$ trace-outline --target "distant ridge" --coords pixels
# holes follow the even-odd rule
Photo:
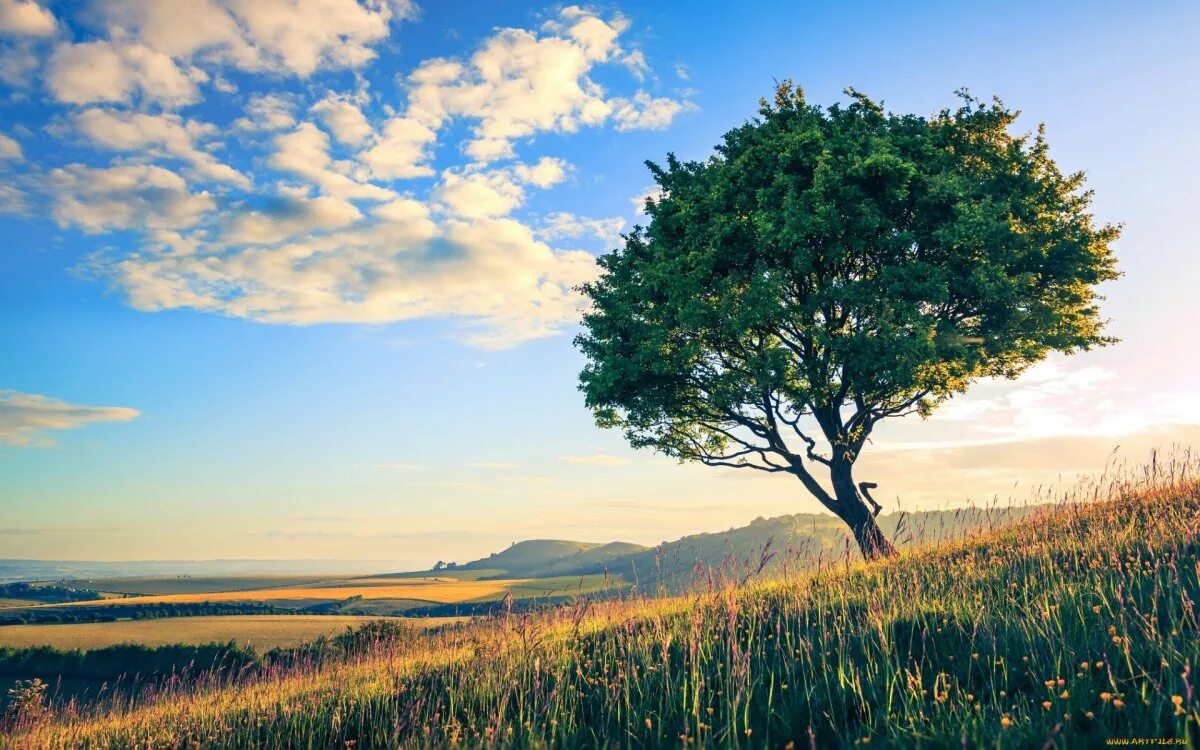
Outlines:
[[[718,532],[695,534],[651,547],[623,542],[600,543],[563,540],[532,540],[516,543],[507,549],[457,567],[461,571],[487,571],[483,578],[529,578],[606,573],[621,577],[644,588],[663,586],[673,589],[706,576],[739,578],[764,572],[802,569],[843,559],[856,559],[859,554],[855,545],[847,543],[847,529],[840,520],[828,514],[810,513],[756,519],[747,525]],[[1018,520],[1040,506],[1020,506],[988,509],[975,508],[888,514],[878,518],[882,529],[901,547],[958,538],[973,530],[979,530]]]
[[[509,577],[544,577],[574,574],[584,570],[601,570],[607,565],[614,564],[631,556],[649,550],[646,546],[625,542],[595,543],[560,540],[530,540],[516,543],[505,550],[459,567],[468,570],[484,569],[501,570]]]

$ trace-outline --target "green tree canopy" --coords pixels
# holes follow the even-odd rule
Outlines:
[[[592,304],[576,343],[587,358],[580,386],[599,426],[621,428],[631,445],[706,464],[793,474],[826,507],[847,522],[867,558],[893,552],[868,509],[870,483],[854,482],[853,465],[879,421],[912,413],[928,415],[938,404],[982,377],[1013,378],[1054,350],[1069,353],[1112,342],[1103,334],[1096,285],[1118,276],[1110,247],[1119,229],[1094,221],[1082,173],[1063,174],[1050,157],[1044,133],[1016,135],[1009,131],[1018,115],[999,102],[984,103],[962,94],[961,106],[927,117],[887,113],[880,104],[851,89],[849,105],[809,105],[800,89],[783,83],[771,103],[763,101],[757,118],[728,132],[706,162],[684,162],[669,154],[665,167],[648,163],[661,192],[646,203],[650,226],[633,228],[622,247],[600,258],[601,277],[581,288]]]

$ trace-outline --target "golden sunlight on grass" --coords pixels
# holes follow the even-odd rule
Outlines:
[[[1184,737],[1200,716],[1195,670],[1200,663],[1197,565],[1200,494],[1196,460],[1187,457],[1129,477],[1104,479],[1028,520],[963,541],[920,549],[884,563],[842,565],[787,580],[708,590],[677,598],[594,602],[526,615],[511,614],[381,642],[357,656],[275,668],[243,682],[211,681],[124,704],[79,711],[69,705],[19,721],[11,738],[16,747],[355,747],[427,746],[582,747],[624,738],[631,746],[828,747],[921,740],[924,746],[1070,747],[1101,744],[1104,737]]]

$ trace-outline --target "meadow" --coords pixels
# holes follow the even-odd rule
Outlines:
[[[539,613],[507,614],[428,632],[407,629],[344,658],[288,665],[247,681],[197,683],[128,704],[47,707],[33,697],[9,714],[9,743],[15,747],[391,747],[395,746],[598,747],[831,747],[870,744],[928,747],[1102,747],[1109,738],[1176,738],[1196,746],[1200,704],[1195,687],[1200,648],[1197,614],[1200,492],[1196,461],[1187,457],[1121,477],[1106,477],[1017,523],[964,540],[905,551],[898,559],[865,565],[848,558],[823,570],[745,586],[712,584],[685,596],[578,603]]]

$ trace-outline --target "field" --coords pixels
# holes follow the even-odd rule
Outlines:
[[[1200,729],[1198,575],[1200,483],[1190,462],[1080,491],[1078,498],[1005,528],[872,564],[845,564],[775,582],[699,591],[685,597],[580,603],[542,613],[485,618],[459,629],[411,634],[338,661],[280,669],[235,686],[200,686],[133,705],[100,706],[91,711],[54,713],[33,699],[13,722],[12,745],[42,747],[210,746],[215,747],[418,747],[422,746],[585,747],[607,746],[840,747],[864,744],[929,747],[1103,747],[1107,738],[1184,738]]]
[[[228,576],[210,577],[206,576],[152,577],[137,577],[79,580],[76,585],[105,593],[128,595],[151,595],[205,593],[272,588],[288,586],[301,586],[339,580],[350,576],[271,575],[256,575],[252,576]]]
[[[206,616],[93,623],[7,626],[0,628],[0,647],[15,648],[45,646],[61,649],[95,649],[119,644],[134,643],[149,646],[235,642],[261,650],[294,646],[325,636],[330,636],[379,618],[335,615],[241,615],[237,616]],[[433,626],[456,621],[461,618],[412,618],[404,621],[417,627]]]
[[[56,608],[108,606],[114,607],[151,604],[241,603],[258,602],[284,607],[299,608],[321,603],[344,601],[350,599],[400,601],[410,606],[498,601],[509,595],[515,598],[557,597],[593,593],[618,584],[602,575],[529,579],[462,580],[452,577],[354,577],[284,582],[270,581],[267,586],[251,588],[249,582],[240,589],[236,580],[222,579],[185,593],[159,593],[53,605]],[[159,585],[152,578],[138,582],[138,589],[168,590],[184,579],[166,579]],[[227,590],[211,590],[215,585],[226,586],[234,587]]]

